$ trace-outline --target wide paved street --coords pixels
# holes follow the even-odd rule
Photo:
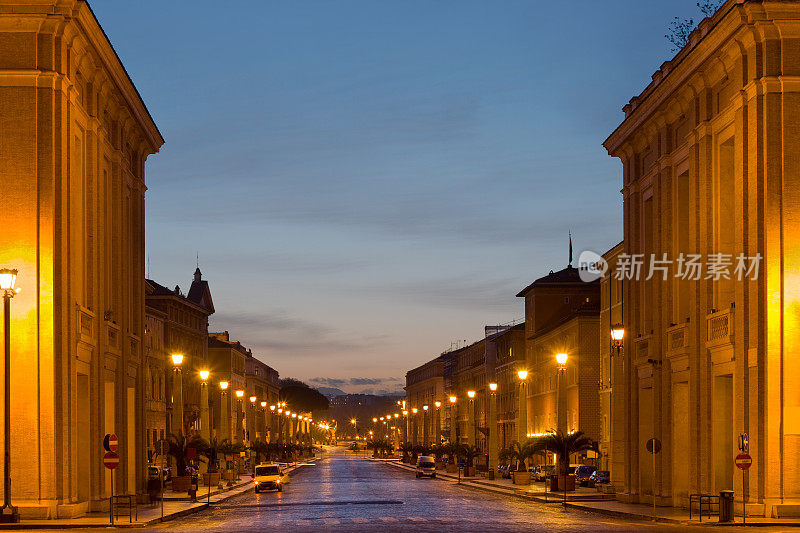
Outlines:
[[[297,472],[283,493],[245,493],[211,509],[164,524],[155,529],[190,531],[249,531],[273,528],[284,531],[489,531],[644,531],[648,530],[685,531],[687,527],[618,520],[578,511],[562,512],[557,505],[550,506],[497,496],[489,493],[460,487],[453,482],[427,479],[417,480],[412,473],[387,465],[342,454],[330,456]]]

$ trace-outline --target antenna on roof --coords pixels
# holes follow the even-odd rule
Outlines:
[[[572,268],[573,256],[573,250],[571,234],[571,229],[569,232],[569,260],[568,267]]]

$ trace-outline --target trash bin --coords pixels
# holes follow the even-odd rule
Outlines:
[[[159,501],[161,497],[161,481],[158,479],[148,479],[147,484],[147,491],[151,502]]]
[[[550,487],[550,491],[553,492],[558,492],[559,490],[558,476],[559,475],[553,474],[549,476]]]
[[[734,516],[733,512],[734,496],[734,491],[730,490],[724,490],[719,492],[719,522],[722,523],[732,522]]]

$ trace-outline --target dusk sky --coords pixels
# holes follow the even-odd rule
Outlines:
[[[648,84],[652,73],[673,54],[664,35],[673,16],[697,17],[696,0],[525,1],[230,1],[96,0],[91,4],[167,142],[146,165],[147,252],[151,279],[188,290],[197,255],[217,307],[209,328],[228,331],[282,375],[353,392],[401,391],[406,371],[437,356],[457,340],[478,341],[485,326],[523,318],[522,301],[514,295],[533,280],[567,265],[568,230],[572,231],[576,253],[587,248],[602,253],[622,239],[621,164],[607,155],[600,144],[623,118],[621,107]]]

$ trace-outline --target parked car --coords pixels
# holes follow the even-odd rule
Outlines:
[[[162,467],[158,465],[149,465],[147,470],[148,474],[148,479],[152,479],[159,480],[159,473],[161,473],[164,482],[169,481],[170,477],[170,468],[166,467],[162,469]]]
[[[513,473],[517,471],[519,466],[512,464],[507,467],[502,476],[503,478],[507,478],[509,479],[513,477]]]
[[[575,479],[576,483],[581,486],[585,486],[588,485],[589,480],[592,474],[596,471],[596,467],[588,465],[579,465],[574,469]]]
[[[416,469],[416,478],[427,477],[436,478],[436,467],[434,458],[429,456],[419,456]]]
[[[546,481],[549,476],[555,474],[555,465],[538,465],[533,473],[535,481]]]
[[[593,486],[605,484],[610,484],[610,471],[604,470],[597,470],[590,476],[588,485]]]

